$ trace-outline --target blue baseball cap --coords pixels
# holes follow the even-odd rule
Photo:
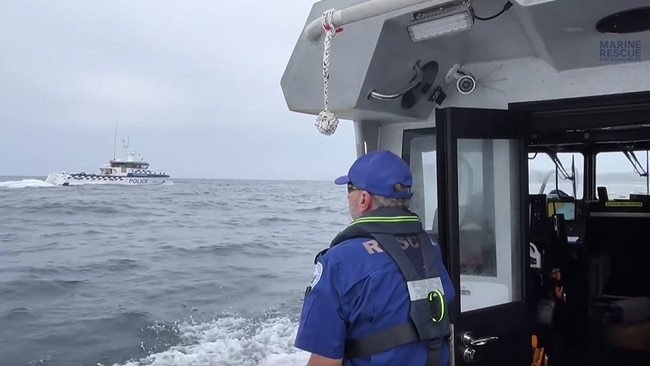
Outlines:
[[[349,183],[360,189],[367,191],[372,194],[393,198],[402,199],[407,199],[411,198],[413,194],[410,190],[401,192],[394,189],[394,187],[397,183],[410,187],[412,186],[412,175],[409,167],[404,160],[397,155],[390,151],[381,150],[368,153],[358,158],[350,168],[348,174],[337,178],[334,182],[338,185],[348,184]]]

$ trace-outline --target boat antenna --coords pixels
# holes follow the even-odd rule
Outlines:
[[[114,149],[113,160],[117,159],[116,158],[116,147],[117,129],[117,120],[115,123],[114,140]]]
[[[122,139],[123,147],[124,151],[125,149],[125,154],[128,155],[129,153],[129,137],[126,138],[128,139]]]

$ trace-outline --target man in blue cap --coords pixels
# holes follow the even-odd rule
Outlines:
[[[451,281],[442,261],[439,247],[432,243],[430,236],[424,231],[419,217],[409,210],[411,196],[412,176],[408,165],[397,155],[388,151],[375,151],[364,155],[356,160],[349,170],[348,175],[337,178],[334,183],[347,186],[350,213],[353,220],[331,243],[329,247],[318,254],[315,260],[316,267],[306,292],[295,347],[311,353],[307,366],[358,366],[375,365],[448,366],[450,329],[447,305],[456,296]]]

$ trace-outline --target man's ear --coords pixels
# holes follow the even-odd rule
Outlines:
[[[360,200],[360,204],[364,211],[368,210],[372,208],[372,197],[369,193],[365,192],[363,192]]]

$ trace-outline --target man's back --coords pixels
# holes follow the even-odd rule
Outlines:
[[[311,292],[306,298],[300,327],[296,342],[296,347],[332,358],[344,358],[344,343],[341,339],[354,339],[409,321],[410,301],[406,283],[398,267],[388,254],[375,242],[370,239],[356,238],[347,240],[333,247],[320,258],[321,269],[317,269],[315,276],[312,280]],[[411,342],[368,357],[345,360],[344,365],[356,366],[375,365],[425,365],[428,352],[427,342]],[[423,265],[417,242],[401,240],[406,252],[420,271]],[[445,271],[441,271],[441,278],[447,302],[454,296],[450,280]],[[437,259],[436,265],[442,266],[439,250],[436,245]],[[443,350],[444,357],[439,364],[447,364],[446,345]]]

